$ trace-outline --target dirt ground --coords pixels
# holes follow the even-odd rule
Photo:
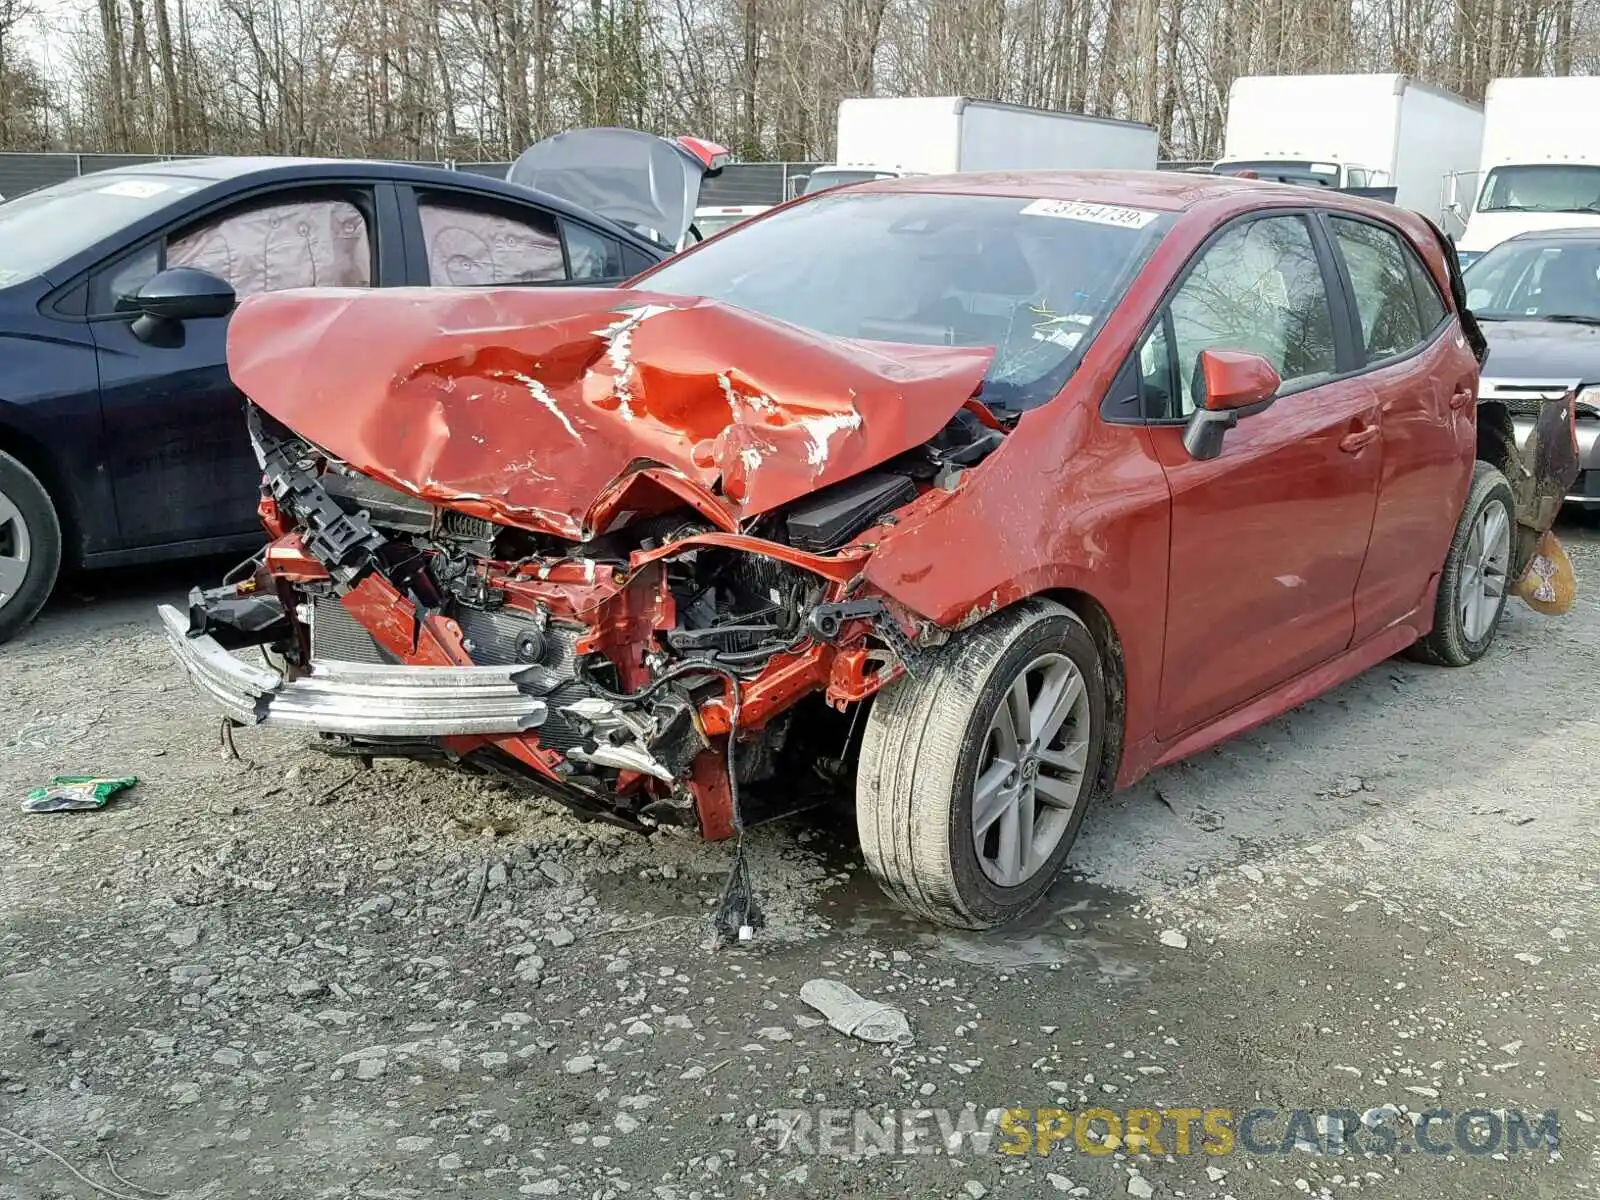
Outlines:
[[[1196,1197],[1573,1197],[1600,1191],[1600,825],[1592,782],[1600,754],[1600,584],[1558,621],[1513,605],[1497,649],[1477,668],[1454,672],[1394,661],[1252,734],[1157,776],[1091,812],[1068,878],[1026,927],[986,936],[944,934],[895,915],[862,874],[846,812],[814,813],[753,831],[748,850],[770,924],[752,944],[711,952],[706,917],[727,871],[728,848],[610,831],[448,772],[388,762],[368,770],[317,755],[300,736],[241,730],[236,762],[220,749],[217,723],[167,657],[152,607],[217,571],[207,564],[81,579],[0,662],[0,1197],[638,1197],[695,1200],[738,1195]],[[915,1034],[911,1046],[873,1046],[833,1030],[798,998],[802,983],[823,976],[904,1010]],[[137,774],[140,784],[97,813],[24,816],[17,801],[54,773]],[[1034,1133],[1052,1109],[1161,1110],[1160,1148],[1111,1136],[1103,1115],[1040,1155]],[[1023,1141],[943,1138],[964,1109],[1023,1109]],[[1204,1154],[1199,1111],[1185,1145],[1173,1109],[1232,1109],[1233,1154]],[[1600,533],[1564,526],[1582,580],[1600,581]],[[921,1128],[921,1140],[861,1138],[851,1109]],[[1512,1137],[1519,1114],[1558,1113],[1557,1143],[1534,1132]],[[1244,1114],[1270,1109],[1246,1147]]]

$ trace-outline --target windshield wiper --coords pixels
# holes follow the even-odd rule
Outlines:
[[[1535,319],[1552,322],[1575,323],[1589,325],[1600,325],[1600,316],[1574,314],[1554,313],[1552,314],[1541,314]]]
[[[1026,399],[1028,393],[1018,385],[1012,382],[985,378],[975,398],[993,411],[1016,412],[1021,410],[1021,402]]]

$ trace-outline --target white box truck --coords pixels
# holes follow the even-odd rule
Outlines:
[[[841,101],[837,119],[836,163],[815,168],[800,190],[807,193],[838,185],[912,174],[939,174],[974,171],[1038,169],[1156,169],[1158,132],[1146,124],[960,97],[911,98],[854,98]]]
[[[1218,174],[1250,174],[1287,183],[1345,189],[1394,189],[1393,203],[1441,222],[1447,217],[1452,177],[1477,169],[1485,118],[1482,107],[1401,74],[1331,74],[1287,76],[1243,76],[1233,82],[1229,96],[1223,157],[1213,167]]]
[[[1522,232],[1600,224],[1600,81],[1600,77],[1549,77],[1493,79],[1486,92],[1482,156],[1476,171],[1478,197],[1457,248],[1467,262],[1508,238]],[[1472,189],[1463,185],[1458,197],[1461,210],[1466,208]]]

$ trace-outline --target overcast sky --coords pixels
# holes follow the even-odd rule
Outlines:
[[[52,58],[59,58],[59,52],[53,56],[49,53],[49,37],[62,35],[77,26],[80,16],[91,9],[92,0],[31,0],[35,13],[23,26],[22,41],[35,60],[48,70],[53,66]]]

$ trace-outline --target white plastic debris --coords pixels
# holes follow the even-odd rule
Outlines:
[[[893,1006],[864,998],[842,982],[828,979],[813,979],[802,985],[799,995],[802,1001],[822,1014],[834,1030],[869,1043],[908,1046],[914,1041],[905,1013]]]

